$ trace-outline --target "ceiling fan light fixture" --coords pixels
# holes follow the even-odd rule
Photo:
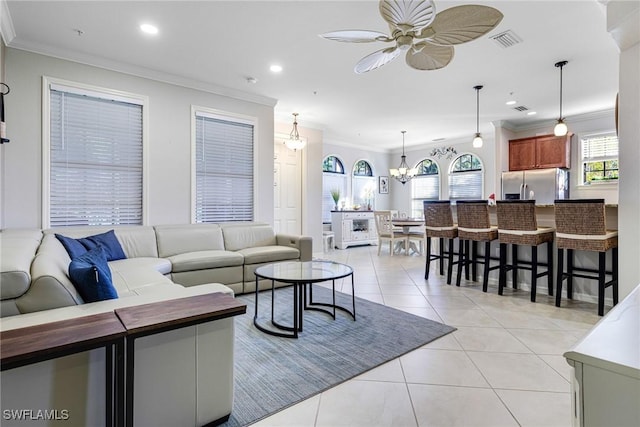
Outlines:
[[[300,138],[297,126],[297,119],[298,113],[292,113],[294,117],[293,128],[290,134],[289,139],[284,141],[284,143],[290,150],[296,151],[302,149],[306,146],[306,141]]]
[[[556,68],[560,68],[560,112],[559,117],[556,124],[554,128],[554,136],[565,136],[568,132],[568,128],[566,124],[562,115],[562,106],[563,84],[562,73],[563,67],[569,62],[565,60],[566,61],[560,61],[554,64]]]
[[[401,158],[401,162],[398,168],[392,168],[389,172],[391,176],[400,182],[404,185],[419,173],[417,168],[410,168],[406,162],[406,157],[404,149],[404,138],[406,131],[401,131],[403,138],[403,146]]]
[[[481,85],[478,85],[474,86],[475,91],[476,89],[477,100],[476,104],[477,108],[477,112],[476,116],[477,120],[476,132],[474,137],[473,139],[472,146],[475,148],[481,148],[483,145],[483,140],[479,131],[479,91],[484,87]]]

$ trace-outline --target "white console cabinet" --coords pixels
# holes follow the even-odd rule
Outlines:
[[[563,356],[572,367],[572,418],[574,427],[593,427],[598,426],[635,427],[640,426],[640,285],[621,302],[614,307],[583,339]]]
[[[350,246],[363,245],[369,244],[373,245],[377,245],[377,236],[373,211],[332,211],[332,230],[335,235],[335,246],[339,249],[345,249]]]

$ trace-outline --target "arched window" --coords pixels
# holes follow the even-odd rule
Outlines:
[[[327,156],[324,160],[322,165],[323,171],[323,183],[322,206],[322,217],[323,223],[331,223],[331,211],[335,209],[336,204],[334,201],[332,193],[338,195],[338,203],[346,198],[347,181],[342,161],[335,156]]]
[[[366,160],[359,160],[354,165],[352,175],[352,197],[354,205],[360,205],[365,209],[370,205],[373,210],[375,196],[376,182],[371,166]]]
[[[411,181],[412,201],[412,217],[423,217],[423,201],[428,200],[439,200],[440,196],[440,174],[438,165],[434,160],[428,159],[424,159],[416,165],[418,173]]]
[[[483,167],[480,159],[472,154],[463,154],[458,157],[452,162],[449,173],[449,200],[482,199],[484,194],[483,183]]]

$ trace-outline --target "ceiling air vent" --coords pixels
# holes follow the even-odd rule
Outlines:
[[[508,30],[491,37],[489,38],[493,39],[501,48],[508,48],[517,44],[521,43],[523,40],[516,34],[512,30]]]
[[[528,107],[524,106],[516,106],[518,107],[514,107],[513,109],[520,112],[528,111],[529,109]]]

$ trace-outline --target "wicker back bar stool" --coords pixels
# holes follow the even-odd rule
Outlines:
[[[444,270],[444,259],[448,259],[447,284],[451,284],[453,265],[457,263],[453,261],[454,249],[454,240],[458,234],[457,225],[453,223],[453,218],[450,201],[445,201],[424,201],[423,206],[425,222],[426,242],[426,252],[425,279],[428,279],[431,261],[435,260],[439,260],[439,274],[443,276]],[[432,254],[432,238],[439,238],[439,254]],[[445,239],[448,239],[448,246],[445,251]]]
[[[465,275],[468,280],[468,267],[472,266],[472,280],[476,282],[476,274],[477,264],[483,264],[483,291],[487,292],[489,271],[500,268],[500,265],[491,266],[490,262],[492,258],[490,254],[490,243],[498,238],[498,232],[497,227],[490,224],[488,205],[487,200],[458,200],[456,204],[458,225],[459,253],[456,283],[456,287],[460,285],[462,273],[462,268],[465,267]],[[477,256],[477,242],[484,243],[484,253],[483,257],[480,261]]]
[[[546,275],[549,295],[553,295],[553,251],[554,229],[550,227],[538,227],[534,200],[511,200],[507,201],[497,201],[498,238],[500,245],[500,258],[499,295],[502,295],[506,282],[507,271],[512,270],[512,278],[513,288],[517,290],[517,273],[519,268],[531,271],[531,302],[535,302],[536,298],[537,279]],[[518,258],[518,245],[531,246],[531,261],[523,261]],[[547,263],[538,262],[538,246],[547,243]],[[507,251],[508,245],[512,245],[512,259],[511,264],[507,264]],[[538,266],[546,267],[545,271],[538,273]]]
[[[556,241],[558,262],[557,279],[556,306],[560,307],[561,301],[562,281],[567,278],[567,298],[572,299],[573,283],[573,278],[577,277],[598,280],[598,315],[604,315],[604,300],[605,288],[612,287],[613,306],[618,303],[618,231],[606,231],[606,220],[604,199],[578,199],[576,200],[555,200]],[[574,267],[573,256],[575,250],[584,251],[599,252],[598,270],[582,267]],[[606,252],[612,249],[612,270],[606,270]],[[564,253],[567,249],[567,269],[564,271]],[[611,280],[607,282],[606,275],[611,276]],[[585,274],[575,272],[593,273]]]

